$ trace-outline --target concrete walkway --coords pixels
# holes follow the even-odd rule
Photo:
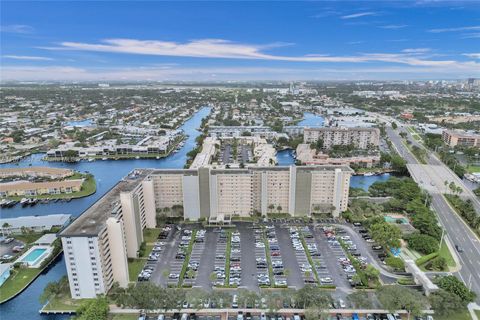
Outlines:
[[[475,312],[475,310],[476,310],[480,311],[480,306],[478,304],[474,303],[469,303],[467,307],[473,320],[479,320]]]

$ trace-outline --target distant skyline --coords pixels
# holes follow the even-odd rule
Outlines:
[[[84,1],[1,1],[1,33],[0,80],[110,81],[114,80],[133,81],[170,80],[203,81],[238,80],[394,80],[457,79],[480,76],[480,1],[459,1],[420,0],[416,1],[338,1],[286,2],[282,1],[244,2],[226,1],[222,2]]]

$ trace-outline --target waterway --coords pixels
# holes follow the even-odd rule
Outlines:
[[[303,120],[301,121],[297,124],[298,126],[317,127],[323,127],[324,123],[324,118],[321,116],[313,113],[305,112],[303,116],[304,116]]]
[[[94,123],[93,119],[84,119],[86,120],[72,121],[65,123],[66,126],[83,127],[92,126]]]
[[[0,208],[0,217],[5,218],[34,215],[42,215],[66,213],[77,216],[96,201],[132,170],[136,168],[183,168],[187,158],[186,154],[196,146],[195,138],[201,133],[195,129],[200,127],[201,120],[210,113],[211,108],[205,107],[200,110],[181,127],[188,136],[183,147],[177,152],[163,159],[151,159],[113,160],[100,160],[92,162],[84,161],[76,163],[48,162],[42,160],[45,154],[35,154],[25,158],[18,163],[2,164],[0,168],[19,166],[23,167],[32,166],[43,166],[69,168],[79,171],[92,173],[95,177],[97,184],[97,189],[96,193],[88,197],[73,200],[69,202],[52,202],[48,204],[38,204],[32,207],[23,207],[19,205],[12,208]],[[38,312],[41,306],[38,299],[47,283],[52,281],[56,281],[66,274],[63,256],[53,264],[49,270],[36,279],[34,283],[18,296],[9,302],[0,305],[0,319],[27,319],[31,320],[40,319],[53,319],[58,320],[68,319],[68,316],[41,316]]]

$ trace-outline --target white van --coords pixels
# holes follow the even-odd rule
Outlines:
[[[232,308],[238,308],[238,298],[236,294],[233,296],[232,304]]]
[[[188,314],[184,313],[181,318],[181,320],[188,320],[189,318]]]

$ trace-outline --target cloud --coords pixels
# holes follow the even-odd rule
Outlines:
[[[403,51],[401,52],[405,53],[409,53],[413,54],[426,53],[431,51],[431,49],[429,48],[409,48],[401,50]]]
[[[454,32],[467,31],[480,30],[480,26],[465,26],[467,27],[462,27],[444,28],[432,29],[428,30],[428,32],[435,33]]]
[[[41,61],[50,61],[54,60],[52,58],[37,56],[32,56],[14,55],[3,55],[2,57],[4,58],[18,60],[22,60]]]
[[[387,25],[381,26],[378,28],[387,29],[393,29],[391,30],[401,29],[409,26],[405,24],[401,24],[403,25]]]
[[[480,53],[465,53],[462,55],[475,59],[480,59]]]
[[[213,80],[314,80],[346,80],[369,79],[390,79],[394,80],[403,79],[463,78],[471,76],[475,71],[466,67],[460,70],[452,66],[434,67],[389,66],[377,67],[353,67],[335,68],[331,67],[319,68],[293,68],[243,67],[201,67],[197,68],[177,66],[168,67],[150,66],[125,68],[91,69],[78,68],[66,66],[49,66],[45,67],[35,66],[7,66],[2,69],[2,81],[14,80],[21,81],[149,81],[175,80],[198,81]]]
[[[72,50],[144,55],[185,57],[206,58],[240,59],[282,61],[299,62],[334,63],[388,62],[416,66],[431,66],[460,64],[461,63],[453,60],[441,61],[443,60],[430,60],[419,55],[412,57],[412,53],[424,53],[425,49],[411,49],[418,52],[384,53],[365,53],[349,56],[339,56],[320,54],[308,54],[301,56],[287,56],[267,54],[263,50],[285,45],[286,44],[280,43],[261,45],[244,44],[220,39],[210,39],[196,40],[183,43],[152,40],[120,39],[107,39],[97,43],[63,42],[57,47],[48,47],[43,49],[56,50]]]
[[[34,28],[30,26],[26,25],[14,24],[16,25],[6,25],[0,26],[0,32],[11,33],[25,34],[32,33],[34,32]]]
[[[378,14],[375,12],[358,12],[360,13],[356,13],[348,15],[341,16],[341,19],[352,19],[361,17],[370,16],[374,16]]]
[[[471,33],[463,34],[461,38],[463,39],[467,39],[480,38],[480,32],[478,33]]]

